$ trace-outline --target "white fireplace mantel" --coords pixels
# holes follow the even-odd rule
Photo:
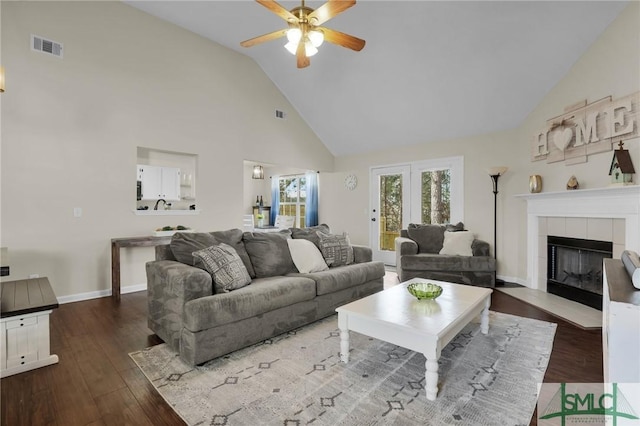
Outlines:
[[[591,189],[574,190],[515,195],[527,201],[527,286],[536,289],[540,289],[539,275],[541,271],[539,259],[547,257],[541,255],[538,241],[540,217],[557,217],[606,218],[620,218],[625,220],[625,249],[640,252],[640,185],[633,185]]]

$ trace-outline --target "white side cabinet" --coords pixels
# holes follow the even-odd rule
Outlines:
[[[1,377],[5,377],[22,372],[57,363],[59,359],[57,355],[50,355],[49,316],[52,311],[48,310],[40,312],[16,317],[4,318],[0,319],[3,347],[1,353],[2,358],[0,363]]]
[[[5,282],[1,283],[2,287],[0,329],[1,340],[0,361],[0,377],[5,377],[57,363],[59,356],[50,354],[50,341],[49,322],[51,311],[59,306],[47,278],[38,278],[25,280]]]
[[[603,348],[603,366],[605,383],[640,383],[640,290],[635,289],[621,261],[617,259],[604,259],[603,308],[603,326],[602,330]]]
[[[180,200],[180,168],[143,165],[137,165],[137,179],[141,182],[142,190],[142,200],[153,200],[164,199],[168,201],[176,201]]]

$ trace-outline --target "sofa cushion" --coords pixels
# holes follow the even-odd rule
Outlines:
[[[328,225],[324,224],[321,224],[316,226],[304,228],[290,228],[292,235],[292,239],[304,239],[308,240],[312,242],[319,248],[319,238],[316,231],[319,231],[329,235],[330,229]]]
[[[413,255],[403,255],[401,258],[401,268],[404,270],[410,270],[419,271],[421,270],[428,271],[495,271],[495,260],[493,257],[477,256],[459,256],[421,253]]]
[[[231,230],[211,232],[211,234],[216,240],[227,244],[234,248],[242,260],[251,278],[255,278],[256,274],[249,256],[245,248],[243,240],[243,231],[239,229],[229,229]]]
[[[245,232],[243,238],[246,250],[251,260],[257,278],[278,276],[297,271],[290,254],[287,242],[291,235],[290,230],[283,230],[279,232]]]
[[[187,265],[194,266],[202,269],[206,269],[200,258],[194,258],[192,253],[220,243],[215,237],[209,233],[200,232],[196,233],[182,233],[178,232],[173,235],[171,240],[170,247],[172,253],[176,260]]]
[[[292,259],[298,271],[302,273],[317,272],[329,269],[319,249],[311,241],[304,239],[288,239],[287,241]]]
[[[193,256],[202,260],[207,270],[214,277],[215,293],[221,293],[228,292],[243,287],[252,281],[245,266],[234,248],[224,243],[216,245],[194,252]]]
[[[311,300],[316,296],[316,285],[314,280],[301,276],[293,277],[275,277],[255,279],[252,284],[231,292],[213,295],[189,301],[184,305],[183,318],[183,324],[186,329],[194,332],[260,315],[270,311],[304,301]]]
[[[349,239],[347,235],[336,235],[323,233],[318,231],[317,234],[319,238],[319,248],[328,266],[333,267],[337,266],[348,265],[354,262],[353,248],[351,246]]]
[[[407,231],[408,237],[415,241],[418,245],[419,253],[425,253],[438,254],[442,248],[444,240],[445,225],[417,224],[409,224]]]
[[[472,245],[474,238],[473,232],[465,231],[460,231],[454,232],[446,231],[444,234],[444,240],[443,247],[438,254],[449,255],[472,256]]]
[[[337,267],[324,271],[306,274],[290,274],[287,276],[301,276],[313,279],[316,284],[316,292],[318,296],[334,292],[363,284],[370,281],[384,277],[385,271],[383,262],[375,261],[370,262],[354,264]]]

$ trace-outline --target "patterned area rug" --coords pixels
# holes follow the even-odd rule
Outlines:
[[[536,404],[537,384],[542,382],[552,348],[556,324],[491,312],[489,335],[481,335],[478,322],[472,322],[443,349],[439,364],[439,393],[436,401],[427,401],[424,388],[425,359],[422,354],[352,332],[350,361],[347,365],[339,361],[339,335],[337,315],[214,360],[195,368],[187,365],[164,344],[129,354],[165,399],[189,425],[451,425],[529,425]]]

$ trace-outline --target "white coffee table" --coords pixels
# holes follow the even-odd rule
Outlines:
[[[430,280],[414,279],[337,308],[341,342],[340,347],[340,356],[342,361],[347,363],[349,359],[349,331],[353,331],[391,343],[424,354],[426,358],[425,369],[426,387],[426,396],[428,400],[435,400],[438,392],[438,361],[442,349],[474,318],[481,314],[481,330],[484,335],[488,333],[488,314],[490,303],[491,289]],[[443,293],[435,300],[418,300],[405,289],[410,282],[433,282],[443,287]]]

